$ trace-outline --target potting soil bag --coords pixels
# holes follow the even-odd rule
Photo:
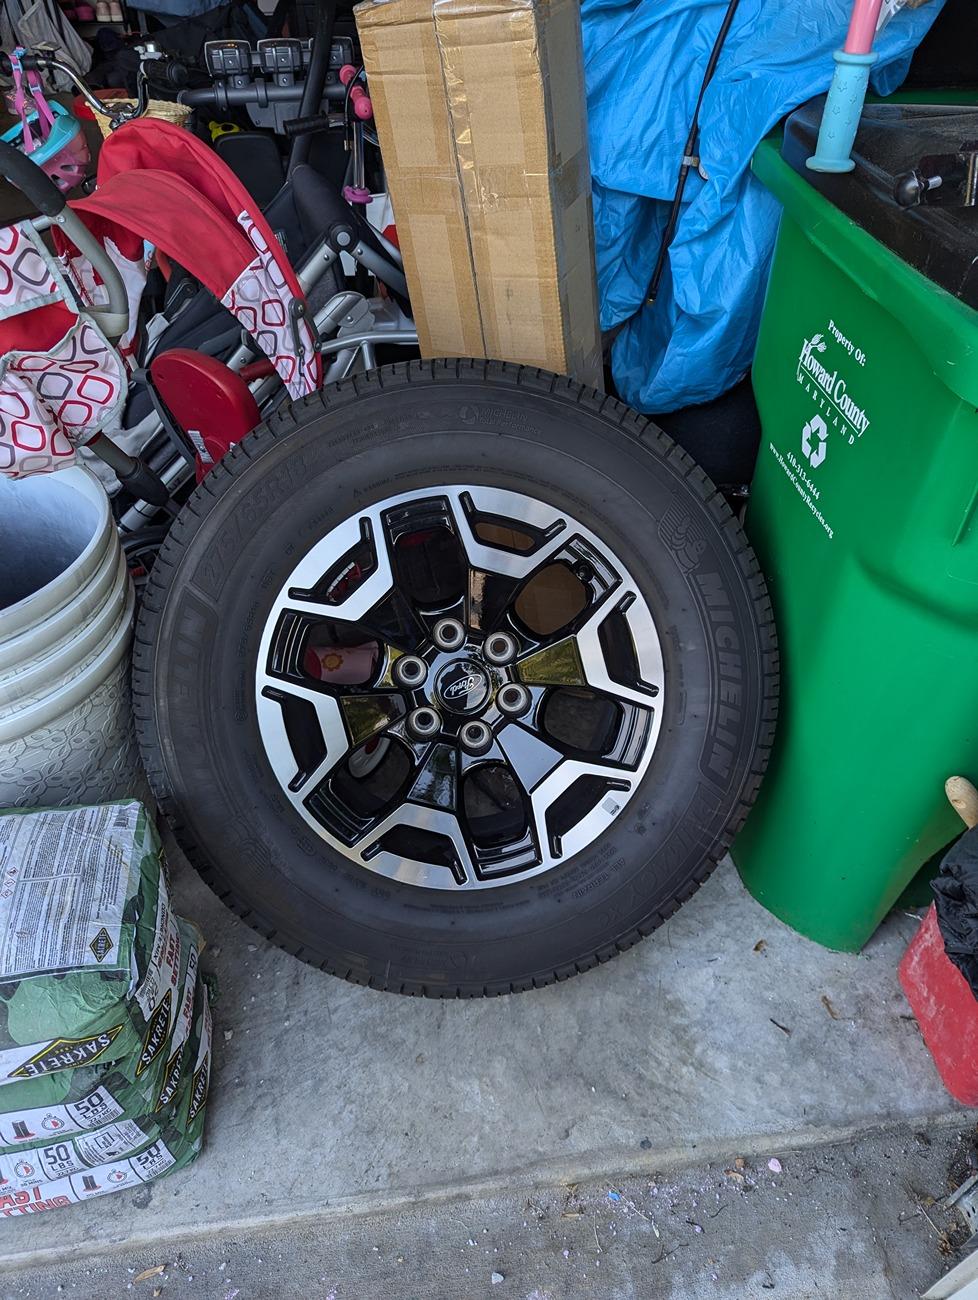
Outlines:
[[[939,926],[948,958],[960,970],[978,999],[978,827],[967,831],[952,847],[942,861],[939,876],[931,882]]]
[[[136,1080],[157,1060],[175,1024],[180,999],[181,937],[169,904],[159,841],[149,816],[137,801],[92,807],[1,815],[0,826],[0,1111],[5,1090],[21,1081],[49,1081],[36,1100],[58,1102],[64,1091],[55,1076],[96,1063],[116,1062],[125,1076]]]

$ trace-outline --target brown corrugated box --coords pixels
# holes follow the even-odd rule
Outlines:
[[[369,85],[422,353],[426,356],[468,355],[535,364],[601,387],[602,378],[578,0],[365,0],[355,10]]]

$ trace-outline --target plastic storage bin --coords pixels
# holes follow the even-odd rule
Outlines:
[[[0,476],[0,554],[5,562],[0,573],[0,808],[32,808],[146,797],[132,720],[129,678],[134,596],[105,491],[89,471],[76,466],[14,480]]]
[[[782,158],[775,141],[762,144],[753,170],[784,206],[752,377],[763,429],[747,523],[774,601],[783,661],[782,719],[769,773],[732,853],[745,883],[758,900],[800,932],[834,949],[856,950],[865,942],[919,867],[961,829],[942,791],[948,772],[978,773],[978,412],[978,216],[975,209],[898,209],[891,198],[896,175],[927,155],[978,138],[978,112],[965,110],[880,106],[867,110],[854,152],[856,170],[847,176],[801,175],[817,131],[818,113],[803,110],[789,122]]]

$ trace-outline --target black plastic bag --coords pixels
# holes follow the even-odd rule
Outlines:
[[[961,971],[975,995],[978,999],[978,827],[967,831],[951,848],[943,859],[939,876],[930,883],[934,892],[938,921],[948,958]]]

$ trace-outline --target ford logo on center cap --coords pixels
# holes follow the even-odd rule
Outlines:
[[[454,681],[445,687],[444,694],[446,698],[454,698],[467,695],[477,689],[483,684],[479,674],[470,674]]]
[[[436,691],[444,707],[456,713],[471,713],[481,708],[489,697],[490,683],[487,673],[481,666],[468,659],[449,664],[439,675],[436,684]]]

